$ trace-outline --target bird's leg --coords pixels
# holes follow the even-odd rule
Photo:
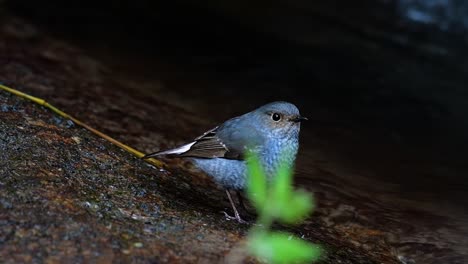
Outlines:
[[[244,200],[242,196],[240,191],[236,191],[237,197],[239,201],[239,203],[244,210],[244,211],[250,215],[252,215],[250,211],[247,208],[244,202]]]
[[[226,218],[229,219],[235,219],[240,223],[248,223],[241,218],[239,213],[236,208],[230,193],[228,189],[226,189],[226,193],[233,209],[234,213],[234,218],[233,216],[229,216],[225,211],[224,213]]]

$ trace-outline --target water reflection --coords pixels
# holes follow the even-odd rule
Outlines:
[[[452,0],[398,0],[398,6],[399,10],[404,17],[415,22],[437,25],[436,26],[443,30],[448,31],[466,32],[468,28],[468,4],[466,1]]]

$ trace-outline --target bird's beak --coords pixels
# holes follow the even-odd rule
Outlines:
[[[290,120],[293,122],[300,122],[308,120],[308,119],[307,117],[300,116],[296,117]]]

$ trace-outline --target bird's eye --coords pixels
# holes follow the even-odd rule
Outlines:
[[[280,121],[281,119],[281,115],[277,113],[273,113],[271,116],[272,120],[276,122]]]

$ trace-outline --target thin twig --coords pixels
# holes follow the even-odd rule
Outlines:
[[[72,121],[76,124],[86,129],[104,139],[121,148],[139,158],[142,158],[145,154],[131,147],[124,144],[101,132],[93,128],[70,115],[53,106],[43,99],[29,95],[27,94],[1,84],[0,85],[0,89],[6,91],[19,97],[24,98],[35,103],[47,108],[51,110],[62,117],[68,119]],[[165,164],[163,162],[153,158],[146,159],[144,160],[159,168],[163,168]]]

